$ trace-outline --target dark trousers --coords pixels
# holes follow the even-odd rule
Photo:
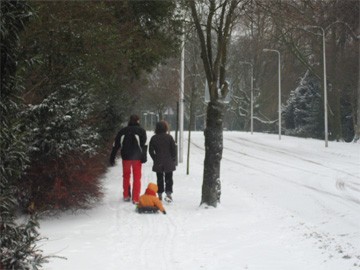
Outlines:
[[[173,173],[171,172],[165,172],[167,173],[162,172],[160,173],[158,172],[156,173],[157,177],[158,193],[163,193],[164,191],[171,194],[173,191]],[[164,181],[165,183],[165,190],[164,187]]]

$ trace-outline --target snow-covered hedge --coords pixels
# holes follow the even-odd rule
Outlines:
[[[82,208],[87,207],[101,196],[99,178],[105,167],[98,153],[99,135],[91,122],[92,109],[93,109],[91,97],[85,90],[81,90],[81,84],[75,83],[62,86],[59,90],[52,93],[39,104],[35,105],[28,105],[27,109],[23,111],[23,116],[26,120],[23,129],[26,134],[27,151],[30,158],[30,166],[27,170],[21,185],[20,199],[23,208],[30,212],[39,210],[52,209]]]

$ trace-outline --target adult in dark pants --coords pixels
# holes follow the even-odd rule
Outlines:
[[[124,201],[130,201],[131,192],[130,191],[131,187],[130,182],[131,169],[132,171],[133,177],[132,200],[134,204],[138,204],[141,188],[142,163],[141,160],[142,152],[142,148],[145,144],[147,139],[146,132],[139,124],[139,117],[136,115],[131,115],[127,127],[122,128],[118,133],[115,139],[110,157],[110,163],[112,166],[115,164],[115,160],[116,154],[119,148],[121,153],[123,172],[123,197]]]
[[[149,145],[149,153],[154,162],[152,170],[156,173],[157,177],[158,193],[159,199],[162,200],[162,194],[165,190],[166,196],[165,200],[172,201],[173,185],[173,172],[176,168],[175,162],[176,158],[176,149],[175,142],[172,136],[168,133],[169,129],[166,121],[161,121],[156,124],[155,135],[151,139]]]

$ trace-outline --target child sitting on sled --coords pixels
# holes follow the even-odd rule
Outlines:
[[[160,210],[163,214],[167,214],[164,208],[162,203],[157,196],[158,186],[154,183],[149,183],[147,188],[144,194],[139,198],[139,202],[137,206],[137,211],[140,213],[155,213]]]

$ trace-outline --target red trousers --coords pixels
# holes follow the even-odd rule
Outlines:
[[[132,171],[133,177],[132,198],[133,202],[134,202],[138,203],[141,189],[141,174],[142,164],[140,160],[122,160],[123,170],[123,197],[126,198],[130,197],[130,190],[131,186],[130,181],[131,169]]]

